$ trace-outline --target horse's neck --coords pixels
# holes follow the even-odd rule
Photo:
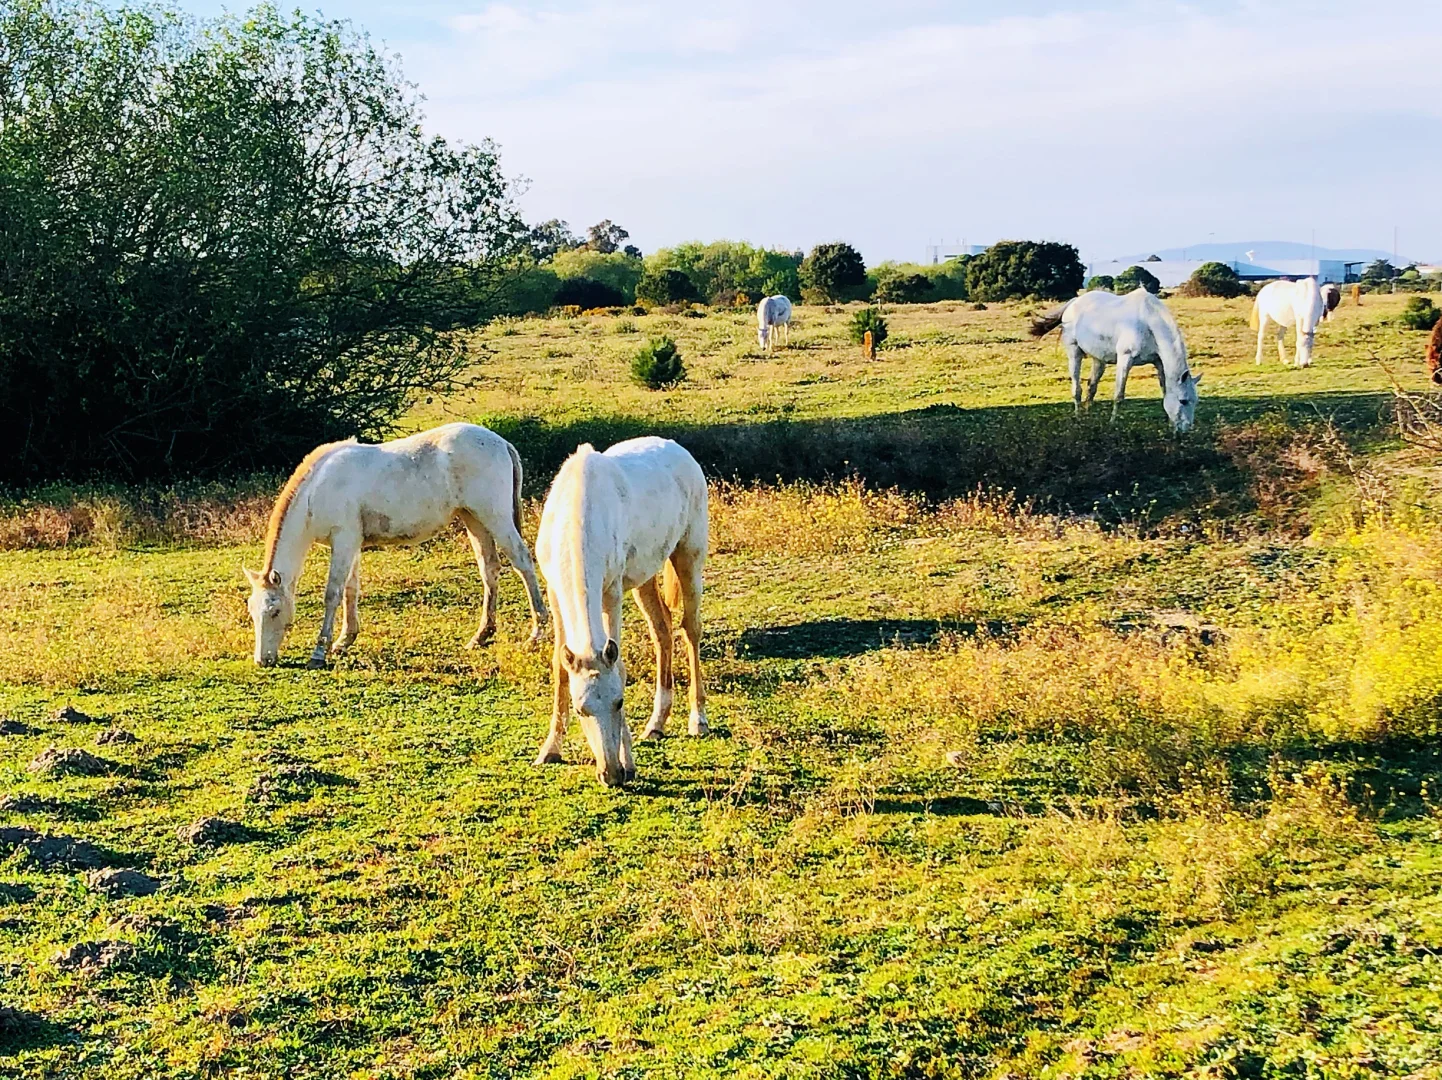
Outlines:
[[[308,527],[309,517],[306,507],[308,500],[307,481],[295,495],[287,508],[278,530],[274,554],[271,561],[271,568],[279,572],[285,586],[293,592],[306,556],[314,542]]]

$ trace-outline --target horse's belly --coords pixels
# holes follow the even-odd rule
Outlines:
[[[366,546],[371,547],[405,545],[419,543],[432,537],[446,525],[453,515],[434,508],[427,508],[427,512],[420,513],[364,508],[360,514],[363,540]]]

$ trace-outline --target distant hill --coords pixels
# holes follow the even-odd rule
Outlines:
[[[1120,258],[1119,262],[1134,260],[1139,262],[1154,254],[1164,260],[1214,260],[1223,262],[1250,261],[1265,263],[1271,260],[1307,259],[1313,257],[1325,260],[1370,262],[1380,258],[1392,260],[1392,253],[1384,250],[1363,248],[1336,249],[1284,241],[1238,241],[1240,242],[1207,243],[1181,248],[1160,249]],[[1397,265],[1406,266],[1412,260],[1402,257]]]

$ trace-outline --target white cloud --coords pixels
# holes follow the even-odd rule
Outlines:
[[[1378,242],[1398,218],[1427,253],[1442,253],[1442,231],[1431,208],[1442,152],[1432,135],[1442,102],[1442,8],[1432,0],[1399,0],[1369,9],[1338,3],[1212,5],[1140,3],[1098,11],[979,18],[937,17],[935,7],[882,11],[855,3],[770,5],[744,0],[704,11],[638,0],[568,8],[497,3],[448,19],[445,40],[397,44],[428,98],[432,126],[450,136],[498,139],[508,167],[533,179],[526,206],[534,217],[619,220],[647,247],[688,237],[739,236],[796,246],[839,235],[853,238],[870,257],[918,255],[929,235],[1065,237],[1098,254],[1193,241],[1206,235],[1301,237],[1314,226],[1322,243]]]

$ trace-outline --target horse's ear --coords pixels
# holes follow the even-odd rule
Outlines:
[[[266,579],[267,586],[276,587],[280,587],[282,582],[281,574],[278,570],[272,569]]]
[[[1198,374],[1192,376],[1192,382],[1194,386],[1200,383],[1203,376]]]
[[[617,642],[613,639],[608,639],[602,654],[602,658],[608,666],[615,664],[619,656],[619,647]]]
[[[253,587],[258,585],[261,579],[261,573],[242,566],[243,573],[249,583]]]

